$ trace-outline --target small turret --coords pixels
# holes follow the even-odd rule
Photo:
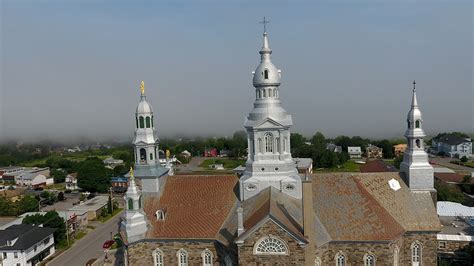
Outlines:
[[[147,225],[146,221],[145,216],[142,210],[142,202],[141,191],[136,185],[133,170],[133,168],[130,168],[129,177],[129,185],[125,194],[124,198],[126,209],[123,219],[121,223],[121,230],[124,231],[126,236],[129,243],[134,242],[140,240],[144,238],[147,231]]]

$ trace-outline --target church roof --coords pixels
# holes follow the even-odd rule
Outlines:
[[[392,240],[407,231],[440,231],[440,225],[430,193],[412,193],[402,180],[399,173],[386,172],[384,173],[335,173],[314,175],[313,182],[313,206],[317,217],[333,241],[377,241]],[[389,186],[388,181],[393,179],[400,183],[401,189],[394,190]]]
[[[150,178],[160,177],[168,173],[169,169],[165,167],[161,166],[158,162],[158,164],[152,165],[136,165],[134,170],[134,174],[136,177],[143,178],[152,177]],[[131,177],[128,173],[124,176],[127,177]]]
[[[270,219],[280,226],[292,236],[300,241],[305,242],[307,241],[303,235],[302,220],[301,201],[287,196],[273,187],[269,187],[259,193],[258,195],[247,200],[242,203],[244,219],[244,227],[245,233],[239,238],[243,239],[256,228],[258,228],[261,224]]]
[[[238,178],[232,175],[226,176],[220,176],[216,175],[208,176],[169,176],[164,187],[161,197],[150,197],[145,200],[144,209],[150,222],[151,226],[148,237],[162,239],[213,239],[225,242],[229,239],[228,235],[233,236],[236,230],[231,216],[235,213],[237,198],[234,192],[234,188],[238,183]],[[165,219],[160,221],[156,220],[155,213],[158,209],[165,211]]]

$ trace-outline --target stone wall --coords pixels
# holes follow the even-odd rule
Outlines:
[[[413,232],[415,233],[406,233],[403,237],[403,246],[400,251],[404,251],[400,253],[402,261],[402,265],[409,265],[411,262],[411,244],[416,240],[420,242],[422,246],[422,265],[427,266],[433,265],[437,265],[437,247],[438,249],[437,234],[433,233]]]
[[[248,237],[241,246],[238,247],[239,253],[239,265],[304,265],[304,248],[300,246],[296,240],[272,221],[268,221]],[[254,255],[253,253],[254,245],[259,239],[269,235],[274,235],[285,241],[288,246],[289,251],[289,255]]]
[[[128,246],[128,265],[132,266],[137,265],[143,266],[148,265],[154,265],[153,251],[158,248],[163,252],[164,264],[167,265],[177,265],[178,263],[177,252],[182,248],[186,250],[188,254],[188,265],[202,265],[203,261],[202,260],[201,254],[206,248],[213,253],[213,263],[216,265],[223,265],[227,255],[235,264],[237,260],[236,255],[236,249],[228,248],[217,242],[207,241],[209,242],[199,241],[168,241],[164,242],[146,241],[139,242]]]

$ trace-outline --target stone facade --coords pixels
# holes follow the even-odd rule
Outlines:
[[[202,265],[203,263],[202,252],[207,249],[213,253],[213,265],[226,265],[226,261],[236,265],[236,248],[235,247],[228,248],[216,241],[194,240],[179,240],[161,241],[159,242],[154,240],[146,241],[147,240],[129,245],[127,249],[128,265],[139,265],[143,266],[150,265],[154,265],[153,251],[159,248],[163,253],[164,265],[178,265],[178,260],[177,253],[180,249],[184,249],[188,254],[188,265]]]
[[[304,265],[304,257],[305,248],[303,247],[292,237],[284,230],[273,222],[268,220],[267,222],[250,235],[244,242],[243,244],[238,247],[239,253],[239,265]],[[276,236],[287,244],[289,252],[288,255],[253,255],[254,246],[259,239],[270,235]]]

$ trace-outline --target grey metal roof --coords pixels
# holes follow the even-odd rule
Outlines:
[[[159,164],[154,164],[156,165],[136,165],[134,171],[134,176],[138,178],[157,177],[159,177],[165,175],[169,170],[168,168],[164,167]],[[125,177],[129,178],[130,176],[128,172],[125,176]]]
[[[0,250],[25,250],[49,236],[53,234],[56,229],[52,228],[43,227],[35,226],[27,224],[19,224],[17,225],[13,225],[4,230],[0,230]],[[7,241],[12,241],[14,240],[17,239],[12,246],[7,246]]]
[[[455,135],[446,135],[440,138],[435,138],[434,141],[439,142],[445,143],[451,145],[457,145],[461,144],[465,142],[470,142],[465,138],[459,137]]]

